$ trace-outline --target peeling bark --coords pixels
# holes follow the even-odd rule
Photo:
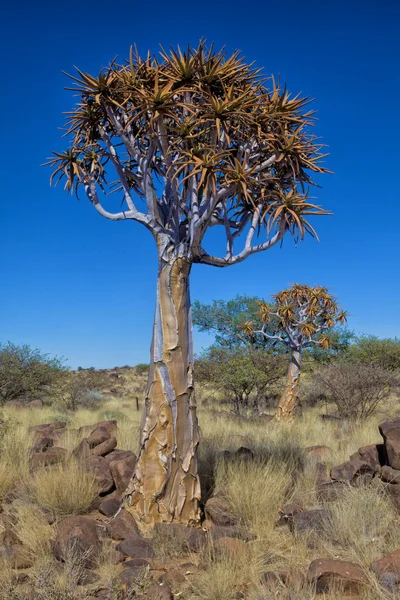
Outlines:
[[[299,387],[301,364],[301,352],[297,350],[292,349],[290,363],[285,388],[278,404],[275,416],[276,420],[288,422],[292,421],[297,404]]]
[[[200,484],[198,475],[196,454],[199,438],[193,382],[193,351],[191,313],[189,290],[190,261],[179,255],[168,261],[160,259],[158,276],[156,309],[151,352],[151,362],[141,430],[141,447],[134,475],[127,489],[125,498],[127,509],[134,517],[142,532],[150,531],[156,522],[198,523],[199,519]]]

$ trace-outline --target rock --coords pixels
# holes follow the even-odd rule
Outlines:
[[[106,441],[111,437],[109,431],[104,427],[96,427],[98,428],[94,429],[88,437],[88,443],[91,450],[100,444]]]
[[[128,451],[117,449],[115,449],[111,452],[105,457],[108,463],[109,463],[114,460],[125,458],[126,456],[130,456],[134,453],[132,451]]]
[[[135,469],[136,463],[136,456],[134,452],[130,452],[129,455],[126,455],[122,458],[110,461],[108,464],[116,487],[118,491],[122,494],[126,489],[131,479]]]
[[[369,463],[358,459],[354,459],[349,461],[331,469],[330,474],[331,479],[334,481],[344,482],[356,484],[360,481],[360,476],[365,474],[374,475],[376,469],[372,467]]]
[[[92,568],[95,564],[95,560],[100,551],[101,546],[96,525],[94,521],[88,517],[80,516],[70,516],[62,520],[59,525],[56,540],[54,546],[54,554],[58,560],[63,561],[71,554],[81,560],[83,564],[86,568]]]
[[[382,484],[384,485],[384,489],[389,496],[398,513],[400,513],[400,484]]]
[[[216,525],[235,525],[237,520],[235,516],[231,512],[228,505],[227,501],[222,497],[217,495],[208,499],[205,505],[205,511],[206,517],[211,519]]]
[[[173,596],[171,590],[167,584],[157,582],[153,582],[148,588],[147,593],[148,600],[173,600]]]
[[[94,584],[100,580],[100,578],[98,574],[88,569],[82,569],[82,570],[79,574],[78,582],[77,583],[82,586]]]
[[[393,484],[400,484],[400,471],[396,470],[389,466],[383,466],[381,470],[380,476],[382,480],[382,481]]]
[[[388,421],[379,425],[379,430],[383,438],[385,447],[388,465],[397,470],[400,470],[400,418],[393,421]]]
[[[149,559],[139,558],[133,558],[124,561],[124,567],[145,567],[150,565],[150,561]],[[118,553],[121,554],[123,557],[122,553]]]
[[[308,581],[316,586],[316,593],[327,593],[339,585],[343,591],[356,594],[361,593],[364,581],[363,571],[361,567],[353,563],[330,559],[315,559],[310,565],[307,576]]]
[[[132,558],[154,558],[154,553],[150,542],[144,539],[137,535],[129,537],[119,543],[116,547],[117,550],[121,552],[124,556]]]
[[[16,569],[25,569],[29,568],[33,566],[33,562],[31,558],[27,555],[26,551],[21,546],[17,545],[13,545],[9,547],[0,546],[0,559],[6,559],[8,563],[11,568]]]
[[[95,424],[80,427],[78,431],[80,436],[88,436],[96,429],[101,427],[107,429],[108,433],[109,433],[109,437],[116,433],[117,429],[117,420],[108,420],[106,421],[102,421]]]
[[[137,567],[132,567],[124,568],[121,572],[118,578],[120,584],[127,587],[128,589],[134,585],[136,581],[143,573],[144,568],[139,566]]]
[[[88,439],[87,438],[83,438],[80,442],[78,446],[72,451],[72,455],[80,460],[84,460],[87,458],[92,455],[92,453],[88,443]]]
[[[374,572],[381,583],[386,587],[390,589],[395,589],[400,582],[400,548],[390,554],[372,563],[371,568]]]
[[[250,533],[249,531],[242,527],[236,526],[223,526],[215,525],[208,532],[211,539],[215,541],[222,538],[233,538],[242,540],[247,542],[248,541],[254,540],[256,536]]]
[[[67,450],[63,448],[54,446],[49,448],[44,452],[36,452],[31,455],[29,462],[30,471],[33,471],[40,467],[44,467],[57,464],[61,464],[66,460],[67,456]]]
[[[157,537],[161,536],[162,539],[166,537],[170,539],[183,547],[185,550],[198,552],[204,548],[207,543],[208,536],[205,530],[198,528],[186,526],[182,524],[172,523],[156,523],[154,529],[154,534],[153,545],[157,544]]]
[[[114,492],[102,499],[98,507],[99,512],[104,515],[108,517],[113,517],[118,511],[121,507],[122,503],[122,497],[120,493],[116,490]]]
[[[168,569],[168,571],[162,575],[157,579],[158,582],[164,584],[170,588],[173,593],[179,593],[181,586],[186,583],[186,578],[182,571],[178,569]]]
[[[289,522],[289,528],[294,533],[304,532],[323,533],[325,530],[325,525],[326,521],[329,517],[329,511],[324,508],[322,509],[314,509],[296,513]]]
[[[126,509],[122,509],[120,513],[111,521],[108,527],[109,533],[111,538],[115,540],[123,540],[135,536],[135,535],[139,537],[139,532],[136,524],[133,518]]]
[[[234,454],[236,458],[237,457],[251,459],[255,458],[254,457],[254,454],[252,450],[246,447],[242,446],[238,448]]]
[[[93,456],[86,459],[84,463],[86,469],[89,471],[94,473],[96,482],[98,486],[99,490],[99,494],[103,494],[111,491],[114,487],[114,481],[106,460],[102,457]]]
[[[341,497],[348,486],[348,484],[340,482],[335,481],[333,482],[323,482],[318,485],[316,492],[317,498],[319,502],[330,502],[335,501]]]
[[[330,447],[322,445],[315,445],[317,446],[312,446],[304,448],[304,453],[305,451],[308,455],[318,459],[330,454],[332,451]]]
[[[111,437],[107,440],[106,440],[93,448],[90,453],[95,456],[101,456],[103,457],[111,452],[116,447],[117,443],[117,441],[115,437]]]
[[[0,545],[9,548],[13,546],[23,545],[21,541],[16,534],[12,529],[7,528],[5,529],[4,529],[0,535]]]
[[[374,444],[359,448],[357,452],[350,457],[350,460],[358,459],[368,463],[375,471],[379,470],[381,466],[386,464],[386,453],[385,449],[384,444]]]
[[[35,440],[34,446],[31,449],[31,453],[39,452],[43,452],[47,450],[49,448],[54,446],[54,438],[43,435],[39,435]]]
[[[294,515],[299,514],[297,513],[303,512],[303,507],[299,504],[295,502],[293,502],[289,504],[284,506],[280,509],[279,508],[280,521],[284,523],[286,523],[294,517]]]

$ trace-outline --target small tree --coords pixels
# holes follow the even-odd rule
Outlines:
[[[23,400],[30,400],[40,398],[46,395],[50,395],[51,388],[59,381],[66,369],[62,361],[56,357],[51,357],[25,344],[17,345],[9,342],[6,344],[0,344],[0,403],[16,399]]]
[[[189,278],[193,263],[224,267],[239,263],[251,255],[278,245],[287,233],[302,239],[306,234],[315,235],[307,215],[320,215],[326,212],[309,201],[307,191],[313,173],[323,173],[321,144],[310,130],[314,118],[307,98],[291,97],[285,88],[261,77],[259,70],[245,64],[238,51],[227,57],[224,51],[216,52],[201,42],[197,49],[161,51],[159,59],[148,55],[143,59],[133,50],[126,64],[115,63],[95,76],[78,71],[74,86],[80,98],[78,106],[68,116],[67,135],[71,141],[68,150],[56,154],[49,162],[54,169],[52,180],[64,179],[68,191],[84,190],[89,200],[100,215],[113,221],[136,221],[150,231],[157,245],[158,257],[157,296],[149,375],[139,455],[135,473],[126,493],[128,507],[142,529],[149,529],[157,521],[197,522],[199,518],[200,483],[198,478],[196,452],[199,436],[193,387],[193,352]],[[214,227],[221,231],[225,241],[226,252],[221,256],[209,253],[205,247],[206,232]],[[105,208],[101,195],[122,196],[123,208],[114,212]]]
[[[288,289],[282,291],[275,295],[273,305],[264,302],[260,302],[260,316],[263,322],[262,328],[258,330],[254,329],[254,324],[248,321],[244,326],[244,331],[250,336],[260,335],[270,340],[276,340],[290,347],[291,356],[286,385],[278,405],[276,413],[277,420],[286,421],[292,420],[297,403],[301,368],[302,353],[304,348],[314,345],[324,348],[329,348],[329,339],[326,335],[326,331],[333,327],[337,323],[344,323],[346,319],[346,313],[339,308],[334,298],[327,292],[326,288],[309,286],[301,284],[294,284]],[[275,329],[271,334],[270,328],[271,317],[278,320]]]
[[[361,335],[356,338],[355,343],[350,346],[347,353],[349,360],[357,362],[378,366],[386,370],[394,372],[400,370],[400,339],[396,338],[387,338],[379,339],[378,337],[370,335]]]

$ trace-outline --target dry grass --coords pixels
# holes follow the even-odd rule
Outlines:
[[[36,474],[32,476],[30,483],[30,488],[35,501],[41,506],[52,511],[57,515],[61,515],[81,514],[86,513],[98,494],[98,488],[93,474],[85,470],[79,462],[72,460],[64,465],[56,465],[50,468],[38,470]]]

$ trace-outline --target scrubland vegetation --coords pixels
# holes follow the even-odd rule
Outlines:
[[[274,408],[285,380],[286,354],[271,355],[275,367],[268,376],[266,349],[248,369],[249,354],[236,349],[221,360],[221,348],[199,359],[197,395],[201,440],[199,448],[199,470],[202,483],[202,503],[206,505],[204,530],[211,526],[206,504],[210,497],[222,502],[227,527],[236,532],[234,537],[209,536],[200,551],[188,546],[183,530],[156,529],[152,537],[154,555],[129,584],[121,587],[120,579],[123,563],[116,562],[114,546],[105,544],[88,572],[84,559],[71,554],[61,562],[53,556],[58,525],[69,515],[90,515],[105,529],[112,520],[97,513],[98,482],[92,472],[87,471],[73,451],[87,433],[79,428],[108,420],[118,420],[117,449],[138,451],[141,411],[135,407],[139,396],[141,409],[146,381],[146,366],[100,371],[61,372],[52,381],[36,379],[43,406],[29,404],[36,396],[33,387],[4,404],[1,410],[0,495],[0,585],[4,599],[141,598],[175,597],[190,600],[272,599],[309,600],[315,596],[315,585],[305,577],[311,562],[319,557],[354,562],[363,572],[363,585],[358,597],[368,600],[398,598],[398,587],[382,586],[370,564],[400,547],[400,515],[380,480],[375,477],[369,485],[344,485],[333,502],[319,495],[319,484],[329,479],[329,469],[343,463],[361,447],[380,442],[378,424],[400,416],[398,385],[398,341],[361,337],[323,361],[311,354],[307,358],[301,391],[301,410],[291,423],[278,423],[266,416]],[[65,461],[32,470],[30,459],[34,435],[32,427],[45,423],[61,425],[63,434],[55,444],[66,450]],[[152,585],[154,579],[168,572],[173,596],[156,596]],[[288,513],[292,504],[301,506],[302,514],[315,514],[308,525],[297,524]],[[18,347],[3,346],[0,356],[3,380],[10,363],[3,356],[11,350],[15,357]],[[338,600],[344,597],[340,583],[330,585],[329,593],[317,595]],[[65,389],[78,389],[78,382],[83,382],[75,404],[64,402]],[[231,384],[235,379],[242,386],[240,394]],[[9,547],[19,548],[15,555],[7,551]]]

